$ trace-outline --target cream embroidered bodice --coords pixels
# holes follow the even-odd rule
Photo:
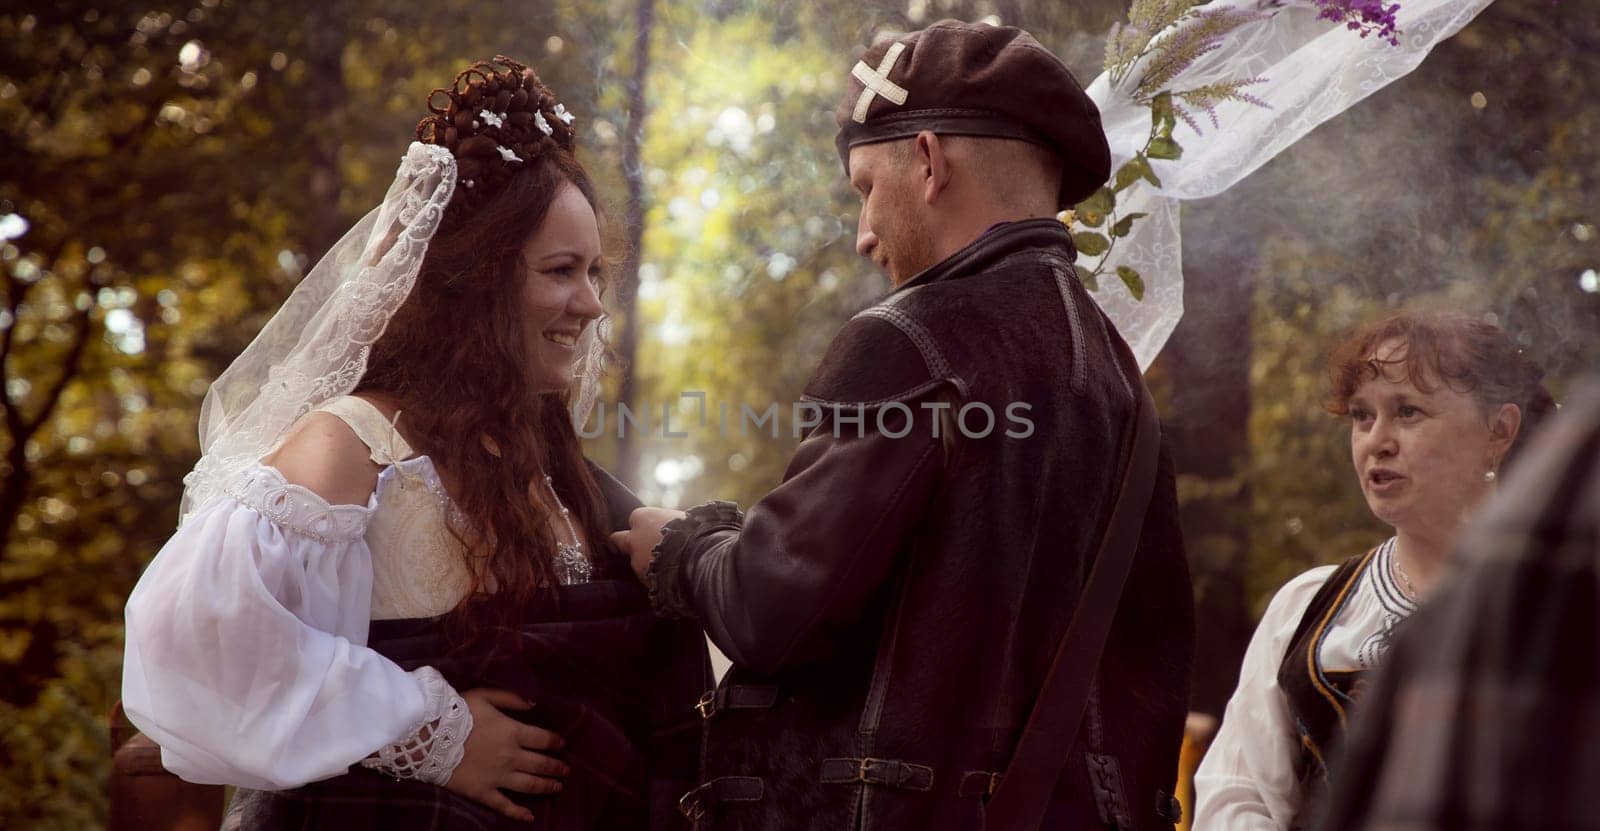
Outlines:
[[[428,456],[417,456],[395,427],[373,404],[351,395],[332,400],[317,409],[342,419],[370,450],[373,462],[384,466],[375,490],[375,509],[364,537],[372,554],[373,579],[371,616],[373,620],[432,617],[451,611],[472,587],[460,544],[450,533],[445,522],[449,512],[456,510]]]

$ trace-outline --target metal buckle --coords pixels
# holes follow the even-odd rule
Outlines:
[[[868,784],[879,784],[894,787],[900,787],[911,777],[907,764],[897,760],[889,760],[871,757],[866,757],[859,760],[857,775],[857,781]],[[870,776],[869,768],[882,772],[875,777]]]
[[[695,707],[703,720],[711,718],[716,713],[716,690],[706,692],[702,695]]]
[[[707,812],[701,802],[700,797],[702,788],[698,787],[685,793],[679,800],[678,807],[680,814],[693,823],[697,823],[705,818]]]

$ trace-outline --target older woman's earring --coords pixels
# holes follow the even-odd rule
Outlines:
[[[1491,469],[1484,473],[1483,478],[1485,482],[1491,483],[1495,482],[1497,478],[1497,474],[1495,470]]]

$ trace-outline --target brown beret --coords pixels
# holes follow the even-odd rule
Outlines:
[[[1111,159],[1098,109],[1066,66],[1028,33],[1018,28],[944,20],[918,31],[871,46],[853,68],[846,93],[835,114],[839,129],[835,142],[848,176],[849,152],[853,146],[911,137],[924,130],[940,134],[1022,139],[1053,149],[1064,163],[1059,207],[1068,207],[1088,197],[1110,178]]]

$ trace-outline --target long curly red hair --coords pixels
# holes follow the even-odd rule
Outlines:
[[[458,185],[440,228],[430,242],[413,289],[371,351],[366,372],[355,391],[385,397],[402,412],[401,424],[418,451],[429,456],[446,480],[455,508],[449,531],[461,542],[473,589],[452,614],[460,622],[468,610],[480,624],[485,611],[506,624],[538,594],[555,586],[553,518],[557,509],[544,485],[545,474],[587,539],[598,577],[608,563],[610,522],[596,481],[587,465],[570,414],[570,393],[536,389],[527,372],[530,350],[521,321],[520,247],[541,225],[556,194],[567,184],[577,187],[600,214],[594,184],[573,153],[571,132],[563,128],[546,134],[511,113],[539,111],[558,125],[553,96],[527,68],[499,57],[507,71],[482,62],[460,76],[452,89],[435,91],[450,96],[451,104],[423,121],[418,137],[456,152],[475,135],[433,128],[498,97],[505,127],[478,132],[511,146],[521,162],[476,156],[460,163],[461,178],[476,177],[473,189]],[[495,91],[475,86],[493,78]]]

